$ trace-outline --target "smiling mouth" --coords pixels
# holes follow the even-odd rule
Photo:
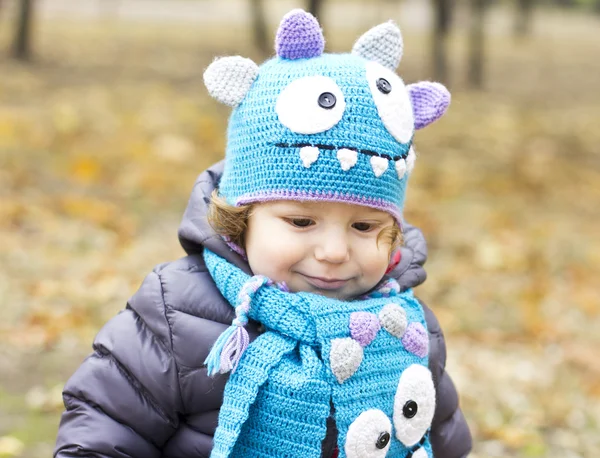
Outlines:
[[[304,274],[300,274],[305,278],[308,283],[315,287],[319,289],[326,290],[337,290],[342,288],[350,279],[330,279],[321,277],[317,277],[309,276]]]
[[[275,146],[281,148],[300,148],[299,152],[300,158],[305,168],[309,168],[318,158],[321,150],[337,151],[336,156],[343,171],[347,171],[356,165],[359,153],[370,157],[369,161],[374,175],[378,178],[384,174],[387,170],[390,162],[394,164],[395,169],[399,179],[403,178],[407,171],[409,174],[412,170],[416,156],[414,150],[410,144],[406,154],[393,156],[385,154],[380,154],[374,151],[349,147],[336,147],[331,145],[321,144],[299,143],[275,143]]]

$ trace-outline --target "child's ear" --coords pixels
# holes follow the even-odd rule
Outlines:
[[[450,103],[451,96],[446,87],[439,83],[425,81],[412,84],[406,85],[412,104],[415,122],[415,129],[420,129],[430,124],[441,117],[446,111]]]
[[[259,69],[257,65],[250,59],[239,56],[229,56],[215,59],[204,72],[204,83],[208,90],[209,94],[220,102],[233,107],[237,106],[242,102],[258,75]]]

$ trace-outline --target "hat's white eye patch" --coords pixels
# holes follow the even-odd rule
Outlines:
[[[412,137],[414,129],[414,117],[411,103],[408,92],[401,78],[397,76],[394,72],[383,66],[375,62],[366,62],[366,75],[371,92],[380,117],[389,133],[400,143],[408,143]]]
[[[278,97],[275,108],[280,122],[294,132],[302,134],[313,134],[323,132],[335,126],[342,118],[345,108],[345,100],[342,92],[333,79],[323,76],[310,76],[295,80],[285,87]]]
[[[393,418],[396,436],[404,445],[409,447],[418,443],[431,425],[435,409],[435,390],[431,373],[427,367],[415,364],[408,367],[402,374],[400,378],[394,401],[394,407]]]
[[[353,422],[349,427],[344,448],[347,458],[384,458],[390,446],[392,430],[392,426],[388,417],[381,410],[373,409],[362,412]]]

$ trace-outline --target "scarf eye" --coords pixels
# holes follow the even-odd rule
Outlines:
[[[389,450],[392,428],[389,418],[380,410],[372,409],[361,413],[350,426],[346,438],[345,451],[348,458],[384,458]]]
[[[431,425],[435,408],[435,390],[431,373],[427,367],[415,364],[408,367],[402,374],[400,378],[394,401],[394,411],[393,418],[396,436],[405,446],[410,447],[418,444]]]

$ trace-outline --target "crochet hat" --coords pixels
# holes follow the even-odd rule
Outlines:
[[[294,10],[285,15],[278,29],[275,42],[276,56],[259,66],[249,59],[238,56],[218,58],[204,72],[204,82],[210,94],[219,101],[234,107],[229,122],[225,166],[219,189],[221,195],[233,206],[276,200],[325,201],[359,204],[390,212],[400,223],[407,181],[415,162],[413,143],[414,131],[424,127],[443,115],[451,101],[449,91],[439,83],[427,82],[405,85],[395,71],[402,57],[403,43],[399,28],[392,21],[376,26],[359,38],[349,54],[324,54],[324,38],[316,18],[301,10]]]

